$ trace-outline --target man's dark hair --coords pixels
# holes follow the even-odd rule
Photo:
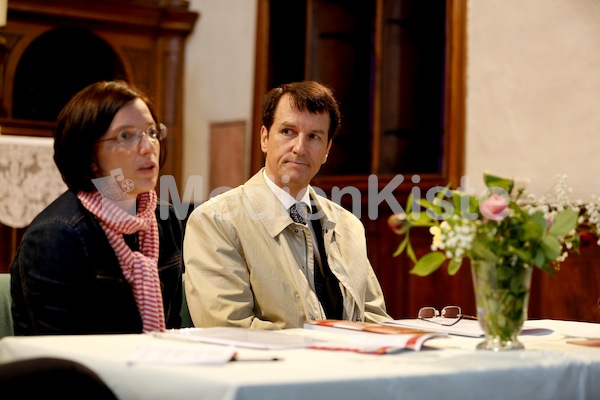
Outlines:
[[[306,111],[316,114],[325,112],[329,113],[330,119],[330,125],[328,133],[328,141],[332,140],[339,131],[341,116],[338,104],[334,97],[331,89],[321,83],[314,81],[303,81],[284,84],[269,91],[264,100],[262,108],[262,123],[269,131],[273,123],[277,106],[280,100],[285,94],[289,94],[292,107],[300,111]]]

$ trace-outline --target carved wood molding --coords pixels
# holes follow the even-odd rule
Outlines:
[[[54,0],[50,1],[40,0],[20,0],[16,2],[10,2],[8,6],[8,18],[17,18],[25,15],[28,19],[41,19],[50,23],[58,21],[69,21],[83,23],[90,23],[94,25],[118,25],[125,28],[132,29],[159,30],[177,32],[186,35],[192,31],[198,17],[197,13],[184,8],[180,2],[144,2],[123,0],[119,1],[92,1]]]

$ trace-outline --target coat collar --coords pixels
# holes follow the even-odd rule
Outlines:
[[[272,237],[275,237],[291,224],[292,222],[287,210],[281,202],[268,186],[263,176],[263,168],[243,185],[244,196],[250,205],[256,216],[261,222]],[[334,209],[320,196],[309,185],[309,190],[310,196],[316,209],[323,228],[334,231],[335,229],[338,211]]]

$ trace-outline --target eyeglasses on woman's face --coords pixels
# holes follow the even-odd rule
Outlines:
[[[437,324],[445,326],[452,326],[459,322],[462,318],[473,319],[478,319],[475,317],[462,314],[462,309],[458,306],[446,306],[440,311],[433,307],[424,307],[419,310],[418,315],[418,319]]]
[[[167,127],[161,123],[156,127],[151,127],[143,131],[133,128],[127,128],[119,131],[115,137],[99,140],[97,142],[114,141],[119,145],[128,150],[136,146],[144,135],[146,135],[149,141],[154,144],[166,138],[168,132]]]

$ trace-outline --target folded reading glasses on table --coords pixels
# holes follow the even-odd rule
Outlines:
[[[462,309],[458,306],[446,306],[440,311],[433,307],[424,307],[419,310],[418,315],[418,319],[437,324],[445,326],[450,326],[454,325],[464,318],[467,319],[472,319],[476,320],[476,317],[462,314]]]

